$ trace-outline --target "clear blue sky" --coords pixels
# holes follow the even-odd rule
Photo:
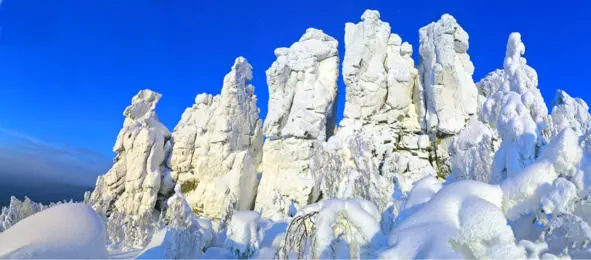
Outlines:
[[[109,158],[113,156],[111,149],[123,121],[122,112],[137,91],[148,87],[164,94],[157,109],[161,121],[171,129],[175,126],[185,108],[192,105],[195,95],[202,92],[219,93],[223,78],[237,56],[245,56],[254,68],[254,82],[262,118],[266,115],[268,92],[264,73],[274,60],[273,49],[293,44],[308,27],[320,28],[337,39],[342,57],[345,22],[358,22],[364,9],[379,9],[383,21],[389,22],[393,31],[412,44],[417,58],[419,28],[438,19],[442,13],[451,13],[471,36],[469,53],[476,68],[474,78],[477,82],[487,73],[502,66],[506,43],[509,32],[521,31],[529,64],[537,70],[544,99],[550,104],[556,89],[560,88],[575,96],[591,101],[589,89],[591,36],[591,7],[588,1],[442,1],[300,1],[248,1],[82,0],[4,0],[0,9],[0,128],[36,138],[44,142],[78,147],[99,153]],[[343,111],[344,87],[341,81],[338,111]]]

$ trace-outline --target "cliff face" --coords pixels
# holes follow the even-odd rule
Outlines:
[[[125,120],[123,126],[118,135],[113,151],[117,153],[113,166],[105,175],[98,178],[95,190],[91,194],[90,203],[96,210],[107,214],[115,210],[124,212],[131,215],[136,215],[151,211],[155,208],[159,193],[165,195],[172,186],[168,185],[169,171],[165,163],[171,147],[170,139],[171,135],[169,131],[158,119],[155,112],[155,107],[162,95],[150,90],[141,90],[132,100],[132,104],[126,108],[124,112]]]
[[[279,48],[275,50],[276,60],[266,72],[270,98],[264,128],[266,138],[263,149],[262,172],[255,209],[262,212],[265,217],[288,215],[290,210],[317,201],[320,195],[319,178],[311,169],[310,164],[314,151],[333,133],[335,124],[337,84],[339,61],[337,50],[338,42],[333,38],[316,29],[308,29],[300,39],[288,48]]]
[[[251,67],[244,58],[238,58],[224,81],[221,94],[215,97],[205,93],[197,96],[194,105],[186,110],[172,134],[172,148],[166,168],[172,172],[164,175],[166,186],[162,194],[170,193],[172,183],[179,183],[189,203],[197,213],[213,218],[220,218],[228,204],[237,209],[258,209],[264,217],[291,215],[296,209],[325,197],[363,197],[374,201],[382,209],[388,205],[395,190],[405,193],[411,189],[414,182],[426,176],[444,177],[450,174],[451,165],[447,148],[453,137],[461,131],[470,117],[476,113],[478,104],[483,102],[471,78],[474,69],[467,54],[468,36],[450,15],[443,15],[440,20],[420,29],[420,64],[416,68],[412,57],[413,47],[390,30],[390,24],[381,20],[379,11],[366,10],[357,24],[345,24],[345,54],[342,66],[342,74],[346,87],[344,118],[336,129],[337,80],[339,75],[338,41],[319,30],[310,28],[291,47],[275,49],[276,60],[266,72],[269,91],[268,112],[262,129],[252,85],[248,84],[252,77]],[[366,185],[372,186],[371,191],[363,190]],[[259,170],[262,174],[259,182],[256,177]],[[262,134],[266,137],[263,145]]]
[[[172,170],[172,178],[181,185],[181,191],[185,194],[187,201],[196,213],[211,218],[220,219],[227,203],[233,203],[237,209],[247,210],[253,207],[258,182],[256,170],[261,161],[262,141],[261,121],[258,116],[259,110],[256,104],[257,99],[254,93],[254,87],[248,83],[252,78],[252,67],[242,56],[235,60],[232,70],[224,77],[221,95],[213,96],[205,93],[197,95],[194,106],[186,109],[172,134],[174,145],[170,158],[170,166]]]

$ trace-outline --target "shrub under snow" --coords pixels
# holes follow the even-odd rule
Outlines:
[[[365,200],[353,199],[351,200],[324,200],[301,209],[290,223],[283,242],[278,250],[277,255],[280,259],[295,258],[299,259],[306,258],[354,258],[367,257],[371,252],[365,250],[375,241],[379,241],[380,232],[380,214],[375,205]]]
[[[259,225],[260,215],[253,211],[238,211],[233,213],[227,230],[227,235],[225,244],[231,254],[239,258],[248,258],[254,256],[258,251],[262,237],[263,236],[261,226]]]

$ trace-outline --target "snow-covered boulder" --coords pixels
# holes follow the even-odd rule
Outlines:
[[[91,258],[98,259],[107,258],[104,223],[92,208],[83,204],[73,203],[68,203],[55,206],[28,217],[19,222],[4,232],[0,233],[0,258],[6,259],[25,258],[36,258],[55,259],[72,258],[87,259]]]
[[[444,14],[439,21],[430,24],[420,29],[419,34],[420,41],[419,56],[420,63],[419,67],[422,83],[425,93],[425,105],[426,109],[425,126],[429,132],[444,135],[456,134],[463,128],[468,118],[477,112],[477,90],[472,78],[474,67],[467,52],[469,45],[468,41],[469,36],[450,14]]]
[[[168,193],[168,185],[160,185],[169,175],[169,170],[166,166],[166,160],[171,146],[170,139],[171,135],[167,128],[159,121],[155,111],[156,104],[162,95],[147,89],[139,92],[132,100],[132,104],[126,108],[124,112],[125,120],[123,126],[118,135],[113,151],[117,153],[113,167],[104,175],[98,177],[95,189],[92,193],[88,203],[99,212],[107,214],[116,209],[130,215],[138,215],[144,212],[152,212],[156,205],[158,195]]]
[[[302,207],[317,200],[319,182],[310,170],[309,162],[314,148],[324,141],[333,133],[334,127],[338,71],[339,71],[338,42],[333,38],[316,29],[311,28],[306,31],[299,40],[287,48],[279,48],[275,50],[276,60],[266,72],[270,95],[268,112],[264,125],[265,140],[262,164],[263,175],[258,190],[256,205],[256,210],[262,212],[262,216],[285,215],[289,213],[284,211],[285,207],[279,208],[275,205],[285,204],[289,208]]]
[[[496,92],[487,98],[483,105],[482,112],[482,119],[497,131],[499,137],[503,140],[498,151],[495,155],[492,171],[493,179],[502,179],[516,174],[536,159],[539,154],[540,147],[544,144],[544,139],[541,134],[546,125],[545,121],[548,113],[547,109],[537,85],[538,81],[536,71],[526,64],[526,59],[522,57],[525,51],[525,47],[521,40],[521,34],[513,33],[509,36],[504,64],[504,70],[489,74],[485,80],[490,84],[495,85]]]
[[[230,196],[237,198],[235,208],[241,210],[248,210],[253,207],[257,185],[257,171],[261,158],[262,142],[261,121],[259,117],[259,109],[256,104],[257,99],[254,93],[254,87],[248,83],[252,80],[252,66],[242,57],[238,57],[230,71],[225,77],[220,95],[199,94],[195,99],[195,104],[185,110],[172,135],[174,144],[170,158],[171,176],[178,183],[192,208],[200,215],[210,218],[219,219],[223,213],[224,205]]]

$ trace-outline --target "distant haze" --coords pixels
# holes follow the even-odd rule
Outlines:
[[[35,201],[47,203],[67,199],[82,200],[84,191],[91,190],[95,183],[97,176],[105,173],[111,164],[111,160],[100,154],[78,147],[47,143],[29,136],[6,129],[0,128],[0,205],[7,205],[11,194],[21,199],[26,195]]]

